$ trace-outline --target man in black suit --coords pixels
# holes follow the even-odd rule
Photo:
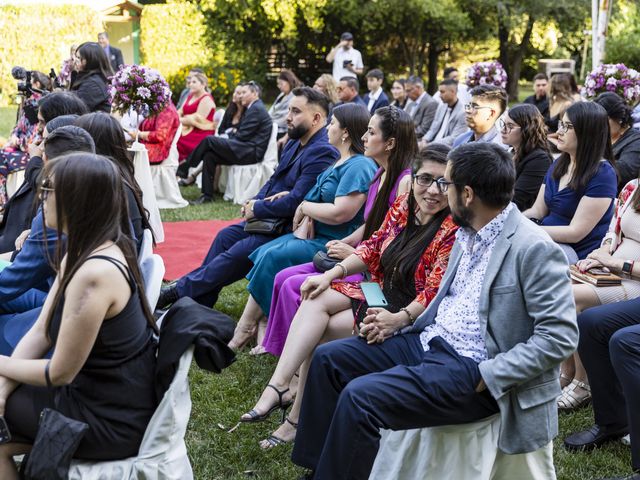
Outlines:
[[[202,195],[193,204],[210,203],[213,199],[213,180],[217,165],[248,165],[261,162],[266,152],[271,135],[273,122],[260,98],[261,90],[259,85],[255,81],[250,81],[242,86],[240,91],[241,101],[245,109],[237,129],[226,138],[219,136],[211,135],[202,140],[189,156],[188,160],[190,167],[195,167],[203,160]]]
[[[549,101],[547,93],[548,87],[548,76],[544,73],[537,73],[534,78],[534,94],[526,98],[523,103],[536,106],[545,119],[545,120],[549,119]]]
[[[382,70],[378,69],[371,69],[366,75],[368,89],[370,93],[365,94],[363,100],[371,115],[379,108],[384,107],[389,105],[389,101],[388,97],[382,88],[384,77]]]
[[[338,97],[340,101],[338,104],[352,103],[361,104],[366,107],[367,105],[358,94],[359,90],[359,83],[357,78],[351,77],[344,77],[340,79],[336,89]]]
[[[98,43],[103,49],[108,58],[112,68],[114,72],[117,72],[120,66],[124,64],[123,56],[121,50],[115,47],[111,46],[107,32],[102,32],[98,34]]]

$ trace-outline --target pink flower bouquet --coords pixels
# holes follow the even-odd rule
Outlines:
[[[489,62],[479,62],[474,64],[467,70],[466,81],[467,86],[470,88],[485,84],[497,86],[502,88],[506,88],[507,80],[507,74],[502,65],[496,61],[491,61]]]

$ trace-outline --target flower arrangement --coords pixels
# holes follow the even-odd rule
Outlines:
[[[496,61],[492,61],[488,62],[479,62],[474,64],[467,70],[466,81],[467,87],[472,88],[483,84],[494,85],[502,88],[506,88],[507,80],[507,74],[502,65],[502,64]]]
[[[628,105],[635,105],[640,99],[640,73],[633,69],[627,67],[621,63],[619,64],[602,64],[588,74],[585,80],[584,86],[582,90],[582,94],[585,98],[591,99],[604,92],[613,92],[621,96]]]
[[[116,74],[110,78],[111,82],[110,91],[112,109],[123,114],[131,110],[140,115],[149,116],[154,116],[162,111],[171,98],[171,91],[167,83],[157,70],[139,65],[122,65]]]

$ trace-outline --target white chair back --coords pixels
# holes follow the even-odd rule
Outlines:
[[[163,279],[165,272],[165,267],[163,259],[158,255],[153,253],[153,240],[150,230],[145,229],[142,243],[138,258],[138,263],[140,268],[145,289],[146,297],[150,308],[153,312],[159,297]]]
[[[218,135],[219,130],[219,126],[223,118],[225,113],[225,109],[224,108],[220,108],[219,110],[218,108],[214,114],[213,120],[216,125],[215,134]]]

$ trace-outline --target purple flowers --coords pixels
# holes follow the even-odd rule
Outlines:
[[[621,96],[628,105],[635,105],[640,98],[640,73],[633,69],[628,68],[623,64],[603,64],[588,74],[581,92],[584,97],[591,99],[604,92],[613,92]]]
[[[155,70],[148,67],[137,65],[123,65],[114,76],[110,77],[111,83],[110,91],[113,110],[124,113],[132,109],[140,114],[153,116],[162,111],[170,100],[171,91],[165,79]]]
[[[506,88],[507,80],[507,74],[500,62],[495,61],[490,62],[479,62],[474,64],[467,70],[466,83],[469,88],[485,84],[494,85],[502,88]]]

